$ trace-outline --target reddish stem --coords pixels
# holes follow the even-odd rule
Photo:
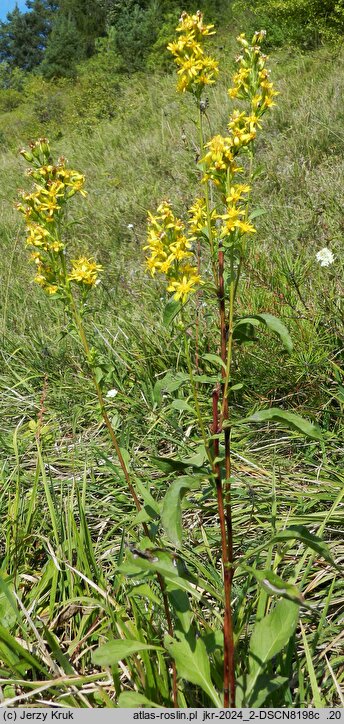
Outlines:
[[[215,474],[221,533],[222,554],[224,573],[225,610],[224,615],[224,707],[235,707],[235,685],[233,629],[231,603],[231,594],[233,574],[233,548],[230,477],[231,473],[230,442],[230,428],[225,426],[224,432],[225,454],[225,470],[224,497],[220,465],[215,465]],[[224,282],[224,253],[220,246],[218,254],[218,290],[220,321],[221,356],[223,362],[221,391],[223,396],[225,387],[227,350],[227,335]],[[219,423],[218,411],[219,388],[213,394],[213,429],[220,433],[223,426]],[[222,421],[229,421],[228,396],[223,401],[223,414]],[[219,454],[219,442],[217,438],[214,442],[215,459]]]
[[[200,299],[201,293],[199,288],[196,294],[196,311],[195,334],[195,367],[198,374],[199,372],[199,334],[200,318],[201,306]],[[197,274],[200,275],[201,259],[201,249],[200,238],[197,241]]]

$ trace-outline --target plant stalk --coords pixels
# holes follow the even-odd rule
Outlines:
[[[225,425],[224,432],[225,454],[225,478],[224,485],[221,479],[221,470],[218,462],[215,471],[221,535],[225,600],[224,623],[224,708],[235,707],[235,683],[233,626],[231,604],[231,593],[233,573],[232,513],[231,508],[230,483],[231,468],[230,447],[230,428]],[[230,375],[232,340],[231,328],[233,327],[234,290],[233,268],[231,270],[231,283],[230,304],[229,325],[226,324],[225,294],[224,283],[224,253],[220,243],[218,254],[218,292],[220,323],[220,344],[221,358],[226,368],[222,367],[222,409],[220,421],[218,417],[219,390],[216,396],[213,395],[213,426],[219,434],[223,428],[223,422],[229,418],[228,399],[226,392]],[[215,442],[216,458],[219,454],[219,443],[218,438]]]
[[[121,451],[119,444],[106,410],[104,398],[99,384],[96,379],[90,364],[89,364],[92,380],[94,384],[100,406],[102,416],[109,433],[111,441],[115,450],[126,481],[138,512],[142,510],[141,505],[131,481],[129,472]],[[70,291],[70,298],[73,315],[75,322],[85,354],[88,364],[90,359],[90,349],[80,314],[76,306],[74,297]],[[164,580],[161,574],[157,572],[157,578],[161,591],[169,635],[173,638],[173,626],[169,606],[168,597],[165,590]],[[173,704],[174,708],[178,707],[177,673],[175,662],[172,660],[172,682]],[[145,535],[151,539],[150,530],[144,521],[142,524]]]

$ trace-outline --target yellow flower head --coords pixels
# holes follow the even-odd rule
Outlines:
[[[206,204],[205,198],[199,198],[194,201],[188,212],[190,216],[189,222],[189,226],[191,233],[197,237],[203,233],[208,221],[207,217],[207,213]],[[210,214],[210,219],[213,232],[215,232],[216,224],[216,220],[218,216],[216,209],[213,209]]]
[[[80,258],[72,261],[72,270],[68,277],[69,280],[81,284],[91,287],[96,285],[98,281],[98,272],[102,272],[102,266],[98,264],[93,260],[85,257]]]
[[[192,34],[199,39],[205,36],[214,35],[215,33],[214,29],[214,25],[204,25],[203,20],[203,14],[198,10],[195,15],[191,15],[184,11],[181,16],[179,20],[179,24],[177,28],[177,32],[185,34]]]
[[[261,52],[260,44],[265,36],[265,30],[255,32],[250,43],[246,38],[244,33],[237,38],[243,52],[237,57],[238,67],[238,71],[233,75],[232,82],[232,86],[228,92],[231,99],[237,98],[249,101],[256,117],[261,117],[269,107],[275,105],[273,99],[278,93],[273,89],[273,85],[269,80],[269,71],[266,67],[267,56]]]
[[[180,300],[184,303],[186,302],[190,294],[196,291],[197,287],[201,282],[201,277],[197,274],[197,270],[193,269],[193,274],[185,274],[177,279],[172,280],[167,288],[168,291],[174,292],[174,297],[176,301]]]
[[[189,263],[193,256],[192,247],[192,240],[186,236],[184,223],[174,215],[169,201],[163,201],[159,206],[155,215],[148,213],[148,226],[147,243],[144,249],[151,254],[146,261],[146,266],[151,275],[162,274],[167,278],[167,290],[174,292],[175,299],[180,299],[184,302],[200,281],[196,267]]]
[[[169,44],[167,47],[174,57],[176,64],[179,65],[177,90],[181,92],[187,91],[192,93],[199,99],[203,89],[206,86],[214,83],[218,72],[218,63],[211,57],[204,55],[204,51],[202,45],[204,37],[210,35],[214,34],[213,25],[203,25],[203,14],[198,12],[194,15],[189,15],[184,12],[181,16],[177,32],[181,34],[179,38]]]

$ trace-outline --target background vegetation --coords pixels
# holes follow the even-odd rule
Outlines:
[[[156,509],[174,475],[152,462],[152,455],[172,455],[196,435],[183,388],[165,376],[186,372],[177,329],[172,337],[161,321],[166,292],[142,271],[146,213],[163,195],[171,198],[181,212],[191,202],[196,178],[197,145],[192,111],[186,99],[179,99],[162,48],[173,33],[180,8],[171,2],[92,3],[92,13],[81,13],[79,0],[51,3],[35,0],[29,13],[14,11],[0,29],[0,194],[1,414],[0,421],[1,470],[0,687],[3,702],[89,706],[141,705],[143,694],[157,705],[168,705],[167,670],[161,653],[136,655],[108,666],[93,662],[93,651],[106,640],[123,636],[159,642],[164,620],[156,587],[148,576],[124,566],[129,545],[145,546],[115,458],[111,457],[86,367],[81,364],[77,341],[67,336],[64,316],[33,283],[19,217],[13,207],[24,169],[16,151],[34,137],[48,135],[55,149],[86,174],[88,197],[76,204],[67,230],[77,251],[92,250],[105,269],[89,324],[90,337],[99,351],[99,374],[105,390],[115,388],[119,394],[109,402],[112,418],[145,504]],[[257,218],[250,272],[243,284],[242,308],[252,314],[262,310],[281,316],[292,333],[295,351],[287,358],[271,337],[264,334],[238,355],[235,368],[242,387],[234,395],[241,419],[267,404],[282,406],[319,423],[325,432],[325,455],[317,444],[273,424],[241,425],[234,437],[233,499],[236,555],[250,555],[258,565],[267,562],[257,545],[287,524],[301,524],[325,539],[338,565],[343,561],[342,526],[344,370],[343,255],[343,197],[344,171],[342,13],[340,3],[322,2],[251,2],[249,11],[214,2],[205,7],[220,29],[212,44],[224,70],[221,84],[209,92],[208,116],[211,133],[225,127],[228,110],[225,91],[229,84],[236,32],[266,20],[269,43],[281,47],[271,53],[271,66],[280,97],[257,148],[262,171],[256,181],[254,202],[264,212]],[[264,704],[343,706],[343,580],[330,564],[298,543],[274,549],[274,565],[299,586],[316,611],[302,610],[301,627],[274,666],[287,680]],[[221,606],[221,580],[217,556],[219,537],[215,506],[206,488],[185,503],[185,556],[190,574],[202,575],[204,595]],[[255,580],[249,575],[235,578],[236,637],[239,650],[245,651],[257,599]],[[182,683],[180,700],[191,707],[210,704],[199,686]],[[195,598],[192,615],[206,633],[216,629],[218,611],[206,614]],[[212,346],[212,311],[204,307],[202,354]],[[324,246],[332,249],[336,263],[324,269],[316,261],[316,252]],[[97,6],[97,24],[88,22]],[[279,11],[284,23],[274,21]],[[37,423],[41,426],[37,450]]]

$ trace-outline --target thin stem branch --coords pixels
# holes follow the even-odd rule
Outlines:
[[[203,441],[205,448],[206,453],[211,466],[213,466],[213,460],[209,446],[208,438],[205,426],[203,420],[199,402],[196,383],[194,377],[188,341],[186,333],[185,323],[182,317],[183,325],[183,332],[185,352],[186,360],[189,374],[190,382],[194,400],[197,418]]]
[[[219,436],[220,431],[218,413],[218,405],[219,401],[220,385],[217,385],[213,392],[212,402],[213,404],[213,419],[212,432],[215,437],[214,442],[214,450],[215,462],[213,466],[216,486],[217,499],[221,539],[221,549],[223,569],[224,593],[225,604],[223,628],[224,638],[224,708],[235,707],[235,689],[234,666],[234,647],[232,617],[231,604],[231,590],[232,572],[228,555],[228,548],[226,532],[226,524],[223,495],[223,490],[221,476],[221,469],[219,459]]]
[[[209,183],[207,180],[204,186],[204,192],[206,207],[207,223],[207,227],[208,235],[211,257],[211,261],[214,280],[216,285],[217,280],[217,276],[215,260],[215,248],[211,223],[211,209],[209,189]],[[198,106],[199,116],[199,124],[200,154],[200,158],[202,158],[204,151],[203,117],[203,114],[200,102]]]
[[[90,370],[91,375],[96,391],[103,419],[108,430],[111,441],[115,450],[127,484],[136,508],[139,513],[142,508],[133,485],[131,481],[129,472],[121,451],[119,444],[106,410],[104,398],[100,386],[95,377],[90,360],[90,349],[80,314],[77,308],[73,295],[70,290],[69,297],[72,311],[75,322]],[[165,588],[164,580],[160,573],[157,573],[157,577],[161,591],[169,635],[173,638],[173,626],[169,606],[168,597]],[[172,660],[172,685],[173,701],[174,709],[178,707],[177,673],[175,662]],[[142,524],[145,535],[151,539],[151,535],[147,525],[144,521]]]

